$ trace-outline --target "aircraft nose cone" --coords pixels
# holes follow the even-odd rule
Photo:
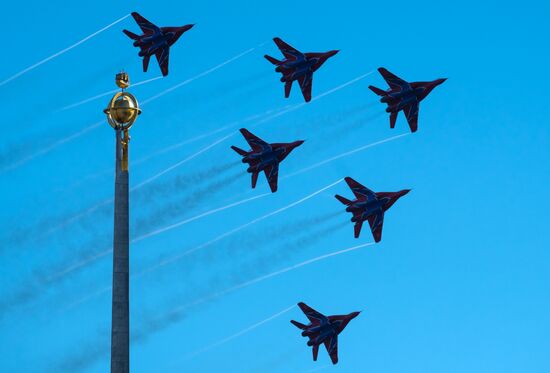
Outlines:
[[[362,311],[355,311],[357,312],[352,312],[350,315],[351,319],[352,319],[358,316],[361,312]]]
[[[407,194],[412,190],[410,189],[406,189],[401,192],[401,196],[403,196]]]
[[[182,33],[187,31],[194,27],[197,24],[187,24],[189,25],[185,25],[181,27],[180,28],[180,32],[182,32]]]
[[[446,78],[440,78],[442,79],[438,79],[434,81],[435,85],[439,85],[443,83],[448,79]]]
[[[304,140],[299,140],[289,144],[289,151],[291,151],[296,148],[303,144],[304,142]]]
[[[333,50],[331,51],[330,51],[326,53],[327,57],[331,57],[337,54],[337,52],[338,54],[340,50]]]

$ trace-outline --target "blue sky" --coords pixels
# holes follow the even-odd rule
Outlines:
[[[369,84],[386,87],[377,73],[311,103],[260,124],[269,111],[304,102],[296,86],[288,100],[283,98],[283,86],[262,54],[280,56],[270,38],[278,36],[302,51],[342,50],[315,74],[313,97],[382,66],[410,81],[449,77],[420,105],[419,131],[280,181],[279,191],[132,244],[131,272],[140,272],[306,196],[348,175],[377,191],[413,190],[386,213],[382,243],[305,266],[227,293],[230,288],[318,256],[372,241],[367,229],[356,241],[349,218],[333,194],[352,195],[343,182],[280,214],[262,220],[177,261],[131,280],[132,372],[308,372],[315,368],[344,372],[548,372],[550,314],[548,241],[550,110],[545,103],[548,83],[547,19],[550,13],[548,2],[501,3],[496,1],[363,3],[275,2],[226,3],[222,2],[113,4],[109,2],[38,2],[33,0],[4,5],[4,57],[0,63],[0,81],[76,42],[134,10],[160,25],[198,24],[172,47],[169,77],[130,89],[142,102],[253,47],[250,53],[145,105],[131,135],[131,186],[137,185],[234,131],[227,129],[159,155],[159,150],[256,115],[260,118],[242,124],[270,142],[307,140],[281,164],[281,178],[341,153],[409,131],[402,116],[393,131]],[[61,277],[66,269],[110,248],[112,237],[112,206],[108,203],[66,225],[70,218],[112,198],[114,134],[107,122],[74,139],[66,138],[102,120],[108,96],[65,111],[63,107],[114,88],[113,75],[124,68],[135,83],[161,75],[155,62],[143,74],[137,52],[121,29],[139,30],[129,17],[94,38],[0,87],[3,135],[0,144],[1,247],[0,252],[0,370],[32,372],[63,371],[105,372],[109,365],[110,292],[111,262],[109,254]],[[134,238],[201,213],[269,191],[262,176],[255,191],[249,192],[250,179],[229,145],[245,147],[245,141],[237,134],[132,193],[131,212]],[[329,315],[364,310],[340,336],[340,363],[333,368],[323,350],[314,364],[309,347],[288,319],[306,320],[297,307],[235,339],[197,354],[193,354],[280,312],[300,300]]]

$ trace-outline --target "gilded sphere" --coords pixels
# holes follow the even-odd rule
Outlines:
[[[127,92],[118,92],[111,100],[108,106],[104,111],[111,126],[116,129],[125,129],[130,128],[141,112],[137,101],[133,95]]]
[[[138,108],[136,107],[136,103],[127,96],[119,96],[114,102],[110,110],[112,117],[116,122],[122,125],[132,122],[138,114]]]

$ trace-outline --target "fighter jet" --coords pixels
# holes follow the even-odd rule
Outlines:
[[[230,147],[243,157],[242,162],[250,164],[246,172],[252,173],[252,188],[255,188],[259,172],[264,171],[272,193],[277,191],[279,163],[284,160],[293,149],[301,145],[304,141],[301,140],[290,143],[274,143],[270,144],[257,137],[243,127],[240,131],[252,149],[251,151],[246,151],[235,146]]]
[[[408,193],[411,189],[407,189],[396,192],[374,192],[359,183],[350,177],[345,177],[345,180],[357,199],[351,201],[339,195],[334,195],[338,200],[347,206],[346,211],[352,213],[351,222],[355,222],[354,231],[354,235],[357,239],[360,234],[363,222],[368,220],[375,242],[379,242],[381,240],[384,217],[384,213],[401,197]]]
[[[163,76],[168,75],[169,53],[170,47],[179,39],[181,35],[193,27],[195,25],[191,24],[179,27],[159,27],[153,24],[136,12],[131,13],[144,35],[137,35],[127,30],[122,31],[134,41],[133,45],[140,48],[139,56],[143,58],[143,71],[147,73],[150,57],[155,54]]]
[[[311,100],[312,81],[313,73],[321,67],[327,59],[338,53],[338,50],[334,50],[323,53],[302,53],[286,43],[278,37],[273,39],[276,44],[285,57],[282,61],[268,55],[263,56],[276,66],[275,71],[282,73],[281,82],[285,82],[285,98],[289,97],[293,81],[298,80],[303,95],[306,102]]]
[[[291,319],[291,323],[303,331],[301,336],[307,336],[309,340],[306,345],[312,346],[313,360],[316,361],[320,344],[324,344],[333,364],[338,363],[338,336],[344,329],[351,320],[358,316],[360,312],[355,312],[345,315],[340,315],[326,316],[313,309],[301,301],[298,305],[310,322],[307,326]]]
[[[390,113],[390,127],[394,128],[398,113],[401,109],[405,113],[411,132],[416,132],[418,125],[418,121],[419,103],[437,86],[443,83],[446,79],[439,79],[429,82],[413,82],[409,83],[403,80],[381,66],[378,70],[390,87],[387,91],[378,88],[371,85],[369,87],[373,92],[382,97],[379,101],[387,104],[386,112]]]

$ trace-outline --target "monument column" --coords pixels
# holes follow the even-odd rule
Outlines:
[[[128,163],[129,129],[135,121],[140,112],[137,101],[133,95],[123,90],[129,86],[129,79],[127,73],[121,73],[116,75],[116,83],[122,89],[111,100],[108,107],[104,111],[107,115],[109,124],[115,129],[116,140],[115,151],[115,180],[113,256],[112,309],[111,348],[111,373],[129,373],[129,365],[130,334],[129,315],[129,170]]]

